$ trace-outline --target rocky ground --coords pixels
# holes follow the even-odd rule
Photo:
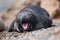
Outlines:
[[[54,24],[56,25],[50,28],[45,29],[37,30],[30,32],[19,33],[17,32],[8,32],[4,31],[6,32],[1,32],[0,35],[0,40],[60,40],[60,24],[59,20],[54,20],[53,22],[53,26]]]

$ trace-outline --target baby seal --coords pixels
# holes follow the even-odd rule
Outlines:
[[[47,10],[44,9],[38,6],[34,5],[29,5],[31,6],[28,6],[22,9],[17,15],[15,20],[13,21],[11,25],[10,24],[9,32],[15,31],[22,32],[28,31],[28,32],[41,29],[43,28],[47,28],[52,26],[52,19],[47,11]]]

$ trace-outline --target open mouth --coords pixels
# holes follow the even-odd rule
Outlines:
[[[25,31],[27,29],[29,24],[27,23],[29,22],[23,22],[22,26],[24,29]]]

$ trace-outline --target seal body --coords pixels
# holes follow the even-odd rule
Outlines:
[[[44,28],[47,28],[52,26],[52,19],[49,14],[46,10],[40,7],[33,5],[29,5],[31,6],[28,6],[24,8],[17,14],[16,18],[12,23],[10,26],[9,31],[9,32],[14,31],[18,31],[20,32],[29,31],[27,32],[37,30]]]

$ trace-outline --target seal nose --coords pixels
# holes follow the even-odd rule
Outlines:
[[[22,20],[25,21],[29,20],[28,19],[25,15]]]

